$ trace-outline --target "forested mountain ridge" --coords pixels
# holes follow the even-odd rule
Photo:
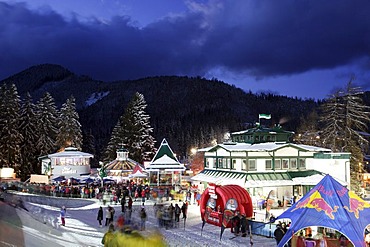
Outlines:
[[[255,94],[247,92],[218,80],[207,80],[201,77],[171,76],[150,77],[136,80],[126,80],[111,82],[96,81],[88,76],[80,76],[59,65],[44,64],[31,67],[2,81],[7,84],[15,83],[22,100],[28,91],[36,102],[46,91],[50,93],[56,101],[57,106],[61,106],[72,94],[76,100],[76,106],[84,134],[89,133],[93,135],[95,140],[95,150],[82,150],[92,152],[99,158],[109,139],[112,130],[135,92],[143,94],[148,105],[147,112],[151,116],[150,123],[154,130],[153,135],[159,143],[165,137],[170,144],[175,153],[181,156],[187,155],[191,147],[203,147],[209,145],[214,138],[219,142],[223,140],[223,133],[230,131],[238,131],[246,128],[246,124],[253,124],[258,120],[258,113],[268,113],[272,115],[272,119],[263,121],[268,125],[279,123],[287,130],[295,131],[299,125],[300,119],[308,114],[319,104],[311,99],[301,99],[269,94]]]

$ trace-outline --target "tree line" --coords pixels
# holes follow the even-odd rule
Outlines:
[[[0,88],[0,167],[9,167],[14,168],[17,175],[23,181],[29,178],[30,174],[41,174],[41,168],[40,157],[63,150],[67,147],[71,146],[80,150],[84,148],[89,149],[94,149],[94,138],[92,133],[83,133],[81,125],[79,121],[79,115],[76,110],[75,98],[71,95],[59,109],[56,106],[54,98],[47,92],[35,103],[28,92],[25,98],[21,99],[18,94],[16,86],[12,83],[9,87],[4,83]],[[111,135],[110,141],[106,148],[105,155],[105,161],[115,160],[116,154],[116,149],[123,145],[130,151],[133,159],[139,162],[151,159],[155,152],[154,144],[155,140],[151,134],[153,130],[150,125],[149,116],[146,112],[146,104],[143,94],[136,93],[126,109],[125,114],[121,116]]]

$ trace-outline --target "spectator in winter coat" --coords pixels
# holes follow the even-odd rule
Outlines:
[[[121,200],[121,212],[124,213],[125,211],[125,206],[126,200],[124,196]]]
[[[184,202],[181,208],[182,213],[183,215],[183,219],[186,219],[187,217],[187,204],[188,203]]]
[[[242,214],[240,221],[241,229],[241,231],[242,237],[246,237],[247,228],[248,226],[248,222],[246,217],[245,214]]]
[[[145,208],[142,208],[140,212],[141,226],[141,231],[145,230],[145,223],[147,218],[147,214],[146,213]]]
[[[111,214],[110,223],[113,223],[114,219],[115,210],[112,206],[110,209]]]
[[[100,206],[97,217],[97,219],[99,222],[100,227],[102,227],[103,214],[103,210],[101,206]]]
[[[111,216],[112,216],[111,212],[111,208],[109,205],[106,210],[106,219],[105,226],[107,226],[111,221]]]
[[[235,235],[239,235],[240,229],[240,224],[241,226],[240,220],[240,216],[238,211],[237,210],[235,216],[231,219],[232,221],[233,227],[233,231]]]
[[[181,213],[181,209],[178,204],[175,204],[175,211],[174,209],[175,215],[175,221],[178,222],[179,222],[179,218]]]
[[[130,209],[131,211],[132,207],[133,202],[132,197],[129,197],[128,205],[128,209]]]
[[[66,210],[65,206],[62,206],[60,213],[61,220],[62,224],[62,226],[65,226],[65,222]]]
[[[280,224],[279,223],[276,227],[275,231],[274,232],[274,236],[276,240],[277,245],[279,244],[285,233],[284,232]]]

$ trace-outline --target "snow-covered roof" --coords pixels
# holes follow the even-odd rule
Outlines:
[[[166,170],[177,171],[181,171],[185,170],[185,166],[178,161],[178,160],[172,151],[172,150],[165,139],[164,138],[160,146],[151,162],[146,166],[146,170]]]
[[[316,152],[331,152],[331,150],[326,148],[319,147],[300,144],[287,143],[275,142],[268,142],[264,143],[253,144],[245,143],[225,143],[216,145],[216,146],[200,149],[197,151],[202,151],[207,152],[211,151],[220,147],[228,151],[238,152],[239,151],[259,152],[264,151],[275,151],[275,150],[290,146],[293,147],[307,151]]]
[[[58,152],[53,154],[49,154],[48,157],[51,158],[69,157],[74,157],[87,158],[91,158],[95,157],[91,154],[83,152],[77,150],[77,148],[69,147],[67,148],[65,148],[65,150],[61,152]]]

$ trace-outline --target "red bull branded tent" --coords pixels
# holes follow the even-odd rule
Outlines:
[[[334,229],[340,232],[344,235],[357,247],[366,247],[364,239],[366,226],[370,223],[370,203],[363,200],[353,192],[349,190],[329,175],[326,175],[319,183],[297,202],[275,219],[291,219],[291,226],[277,247],[282,247],[292,238],[293,234],[301,229],[312,226],[326,227]]]
[[[253,209],[252,200],[249,194],[245,189],[238,185],[229,185],[221,186],[213,184],[209,184],[208,188],[203,192],[200,202],[200,207],[201,217],[203,222],[202,227],[202,231],[205,224],[207,223],[221,227],[220,240],[225,228],[231,227],[231,218],[235,216],[236,212],[246,216],[246,218],[251,218],[253,215]]]

